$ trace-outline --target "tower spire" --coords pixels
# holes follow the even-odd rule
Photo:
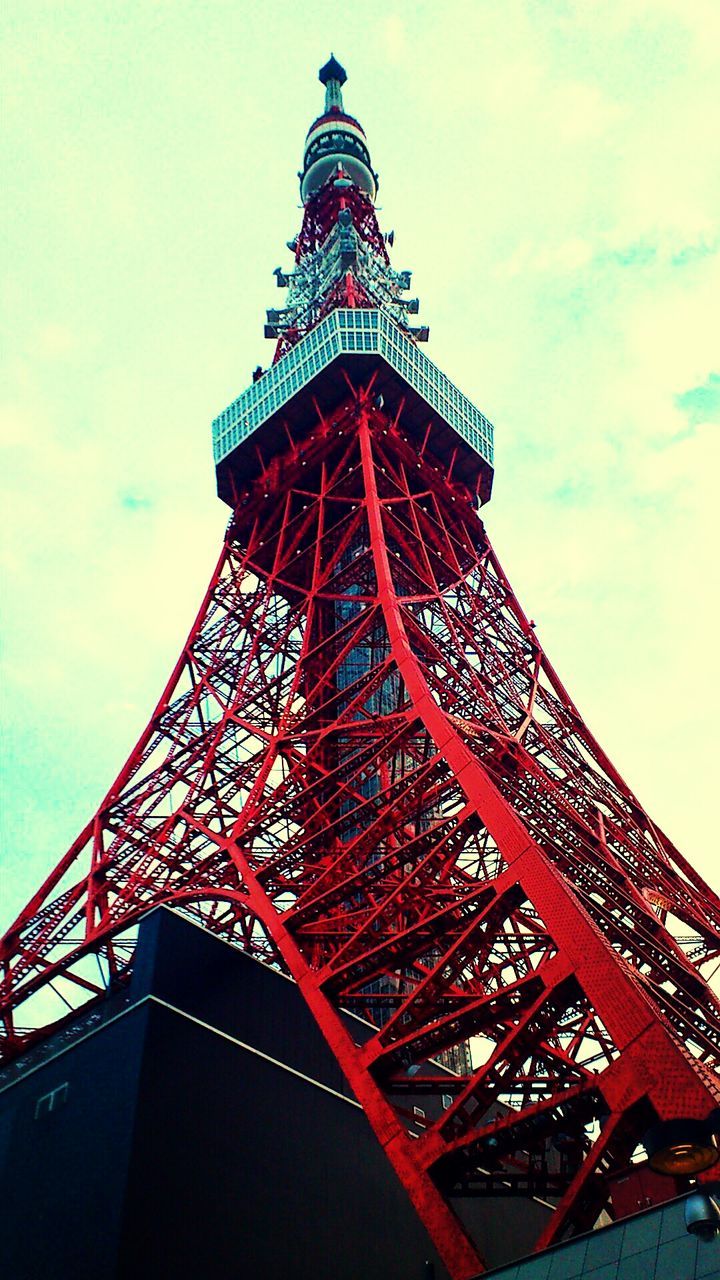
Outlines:
[[[342,95],[342,86],[347,80],[346,71],[331,52],[330,60],[320,69],[318,76],[319,80],[326,87],[325,111],[327,113],[334,109],[342,112],[344,109]]]
[[[377,195],[378,177],[373,170],[364,130],[357,120],[345,111],[341,89],[347,80],[347,72],[332,54],[330,60],[319,70],[318,77],[326,90],[324,112],[312,124],[306,138],[303,169],[300,175],[302,200],[305,206],[340,166],[345,176],[373,201]]]
[[[277,339],[275,363],[329,312],[339,307],[382,309],[412,341],[426,342],[430,331],[426,325],[414,326],[408,319],[419,311],[419,299],[404,297],[411,284],[411,271],[392,269],[387,247],[393,243],[394,232],[385,237],[379,228],[374,206],[379,180],[373,169],[364,129],[344,108],[342,90],[348,75],[333,54],[317,75],[326,89],[325,112],[312,123],[306,137],[300,183],[304,214],[301,232],[288,246],[295,252],[295,269],[290,273],[277,266],[274,273],[279,287],[289,289],[285,307],[268,309],[265,336]]]

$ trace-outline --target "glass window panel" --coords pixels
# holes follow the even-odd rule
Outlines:
[[[214,455],[219,462],[241,438],[245,438],[341,352],[377,352],[473,447],[490,462],[493,455],[493,427],[485,418],[415,344],[398,329],[385,313],[367,309],[336,309],[310,333],[217,417],[213,425]]]

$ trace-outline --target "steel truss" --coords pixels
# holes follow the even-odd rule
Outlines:
[[[511,590],[472,503],[437,459],[420,451],[374,401],[372,384],[356,387],[348,380],[347,400],[331,418],[318,418],[242,493],[195,623],[145,732],[94,816],[3,939],[1,994],[5,1059],[20,1053],[84,1002],[123,986],[132,965],[133,929],[159,903],[177,906],[216,933],[293,976],[453,1277],[467,1277],[482,1269],[482,1242],[472,1242],[451,1203],[456,1194],[532,1192],[552,1197],[558,1206],[540,1246],[592,1226],[608,1198],[607,1172],[624,1165],[654,1117],[704,1116],[719,1100],[720,1011],[702,977],[703,965],[720,955],[720,902],[643,810],[582,721]],[[436,1056],[471,1040],[476,1067],[462,1075],[439,1075]],[[353,1040],[342,1009],[370,1022],[363,1044]],[[429,1099],[423,1120],[409,1103]]]

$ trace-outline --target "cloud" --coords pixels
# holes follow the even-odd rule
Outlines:
[[[137,511],[148,510],[152,508],[154,504],[150,497],[126,493],[120,496],[120,500],[121,506],[130,511]]]
[[[685,413],[691,426],[701,422],[720,422],[720,374],[710,373],[702,385],[692,388],[676,396],[675,402],[680,410]]]

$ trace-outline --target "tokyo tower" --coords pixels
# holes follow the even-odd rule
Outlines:
[[[592,1229],[603,1209],[620,1214],[612,1189],[653,1126],[685,1118],[700,1177],[713,1159],[710,1119],[719,1103],[720,1007],[705,983],[706,966],[720,957],[720,901],[647,814],[585,725],[506,578],[479,515],[493,480],[493,426],[427,357],[409,272],[394,269],[374,211],[377,184],[364,131],[342,104],[346,73],[333,56],[320,72],[326,104],[306,136],[300,187],[304,212],[290,267],[274,271],[284,304],[267,312],[266,336],[276,341],[273,363],[212,423],[218,494],[231,510],[227,533],[196,619],[142,736],[89,822],[8,930],[1,949],[2,1059],[7,1064],[129,982],[139,920],[158,905],[169,905],[294,979],[453,1280],[483,1271],[483,1240],[472,1238],[457,1209],[464,1195],[541,1195],[556,1207],[537,1247]],[[413,1098],[427,1099],[423,1126],[413,1126]],[[352,1035],[346,1011],[364,1019],[365,1036]]]

